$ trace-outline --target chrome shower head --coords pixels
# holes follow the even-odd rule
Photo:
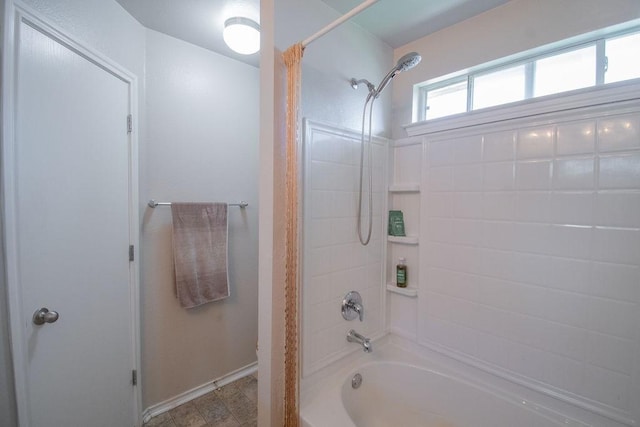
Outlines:
[[[420,62],[422,58],[417,52],[412,52],[407,54],[400,58],[397,62],[396,68],[400,71],[406,71],[416,66]]]
[[[414,51],[403,56],[398,60],[396,65],[383,79],[373,95],[376,99],[389,82],[400,72],[406,71],[411,69],[415,67],[422,59],[420,55]]]

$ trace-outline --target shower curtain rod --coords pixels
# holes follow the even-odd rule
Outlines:
[[[344,15],[334,21],[311,36],[303,40],[302,43],[303,48],[343,23],[352,17],[356,15],[379,1],[380,0],[367,0],[362,3],[351,10]]]
[[[152,208],[154,208],[158,206],[170,206],[173,204],[170,202],[158,202],[153,199],[148,202],[148,206]],[[246,208],[249,204],[245,201],[241,201],[240,203],[229,203],[228,206],[237,206],[241,208],[242,209]]]

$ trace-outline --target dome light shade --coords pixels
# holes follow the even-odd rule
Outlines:
[[[224,28],[223,37],[226,44],[233,50],[238,53],[246,55],[253,54],[259,51],[260,47],[260,28],[259,24],[249,18],[239,17],[233,17],[226,20],[224,24]]]

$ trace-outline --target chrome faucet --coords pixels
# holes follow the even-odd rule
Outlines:
[[[341,309],[342,315],[345,320],[353,320],[358,317],[362,323],[364,315],[364,308],[360,294],[356,291],[351,291],[343,298]]]
[[[368,353],[372,352],[372,346],[369,338],[367,338],[360,334],[355,331],[356,330],[351,329],[348,333],[346,338],[348,342],[353,342],[361,344],[363,347],[364,352]]]

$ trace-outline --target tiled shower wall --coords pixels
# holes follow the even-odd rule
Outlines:
[[[584,109],[559,120],[547,117],[543,121],[519,120],[425,137],[421,191],[420,290],[418,309],[418,342],[538,387],[588,402],[623,419],[632,419],[640,394],[640,310],[640,106],[595,113]]]
[[[360,245],[356,232],[360,151],[360,134],[311,122],[305,122],[306,133],[304,141],[303,258],[302,299],[302,335],[303,375],[307,376],[339,357],[353,351],[361,351],[361,346],[346,341],[347,332],[351,329],[368,336],[375,336],[383,332],[382,287],[383,261],[382,218],[386,187],[386,163],[387,143],[381,139],[373,139],[373,230],[371,240],[367,246]],[[341,314],[341,303],[346,293],[355,289],[362,295],[364,308],[364,321],[345,321]],[[363,213],[367,210],[366,196],[363,200]]]

